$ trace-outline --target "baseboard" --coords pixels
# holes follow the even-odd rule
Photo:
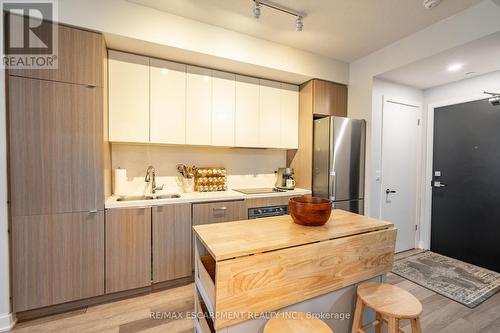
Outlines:
[[[1,314],[0,317],[0,332],[5,332],[11,330],[15,323],[14,317],[12,313],[7,313],[9,314]]]

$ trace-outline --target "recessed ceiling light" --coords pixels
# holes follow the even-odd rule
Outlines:
[[[422,3],[425,8],[430,9],[431,9],[438,6],[440,4],[441,0],[424,0],[423,3]]]
[[[456,72],[462,69],[463,68],[463,64],[459,63],[453,63],[455,64],[450,64],[447,69],[450,72]]]

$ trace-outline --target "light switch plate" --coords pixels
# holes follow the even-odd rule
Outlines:
[[[441,175],[441,171],[435,171],[434,174],[435,177],[440,177]]]

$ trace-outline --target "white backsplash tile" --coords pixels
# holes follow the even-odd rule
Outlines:
[[[270,174],[244,175],[228,175],[227,179],[228,189],[249,188],[274,187],[276,179],[276,175],[274,173]],[[124,185],[126,195],[143,195],[151,192],[151,184],[146,182],[144,177],[129,177]],[[180,178],[176,176],[156,176],[156,182],[157,186],[164,185],[164,189],[158,193],[183,193],[182,186],[180,182]]]

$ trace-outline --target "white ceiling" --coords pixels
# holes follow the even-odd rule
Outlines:
[[[459,12],[481,1],[482,0],[442,0],[441,5],[429,11],[422,6],[422,0],[274,0],[274,2],[295,10],[308,13],[304,20],[304,31],[299,33],[295,32],[294,17],[263,7],[259,21],[252,17],[253,0],[128,0],[128,1],[246,34],[348,62],[355,60],[422,29],[434,23]]]
[[[380,78],[422,89],[425,89],[499,70],[500,70],[500,33],[496,33],[491,35],[443,52],[427,59],[423,59],[409,65],[391,71],[378,76]],[[448,72],[448,66],[452,64],[462,64],[463,68],[456,72]]]

